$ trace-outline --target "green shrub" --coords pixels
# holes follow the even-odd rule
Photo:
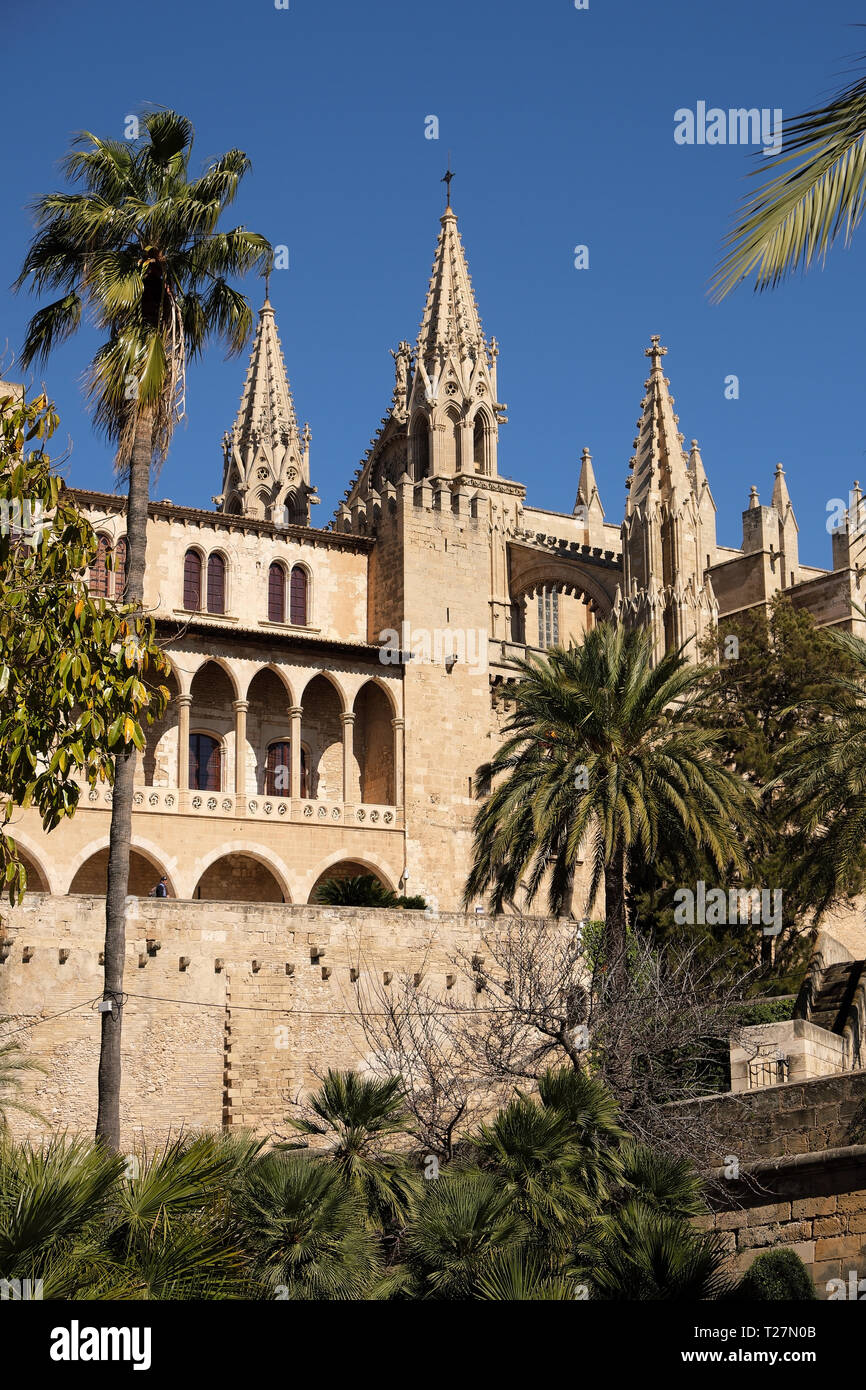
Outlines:
[[[817,1297],[813,1283],[803,1262],[792,1249],[778,1249],[763,1253],[756,1258],[744,1276],[734,1296],[738,1299],[757,1301],[813,1300]]]

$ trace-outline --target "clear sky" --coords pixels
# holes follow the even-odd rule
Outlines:
[[[31,5],[4,0],[4,215],[0,224],[0,347],[6,342],[5,376],[35,303],[10,292],[30,235],[29,200],[61,184],[57,162],[79,128],[122,139],[125,117],[149,103],[175,107],[196,126],[195,163],[238,145],[254,165],[225,225],[243,224],[290,248],[290,269],[273,274],[271,289],[299,419],[312,424],[312,474],[323,500],[313,520],[325,526],[390,401],[394,369],[388,349],[417,334],[442,206],[448,150],[456,172],[453,195],[485,330],[500,339],[499,386],[510,415],[500,434],[500,472],[528,484],[529,504],[571,511],[582,445],[591,447],[608,521],[620,522],[650,334],[660,333],[684,435],[698,438],[717,504],[719,542],[738,546],[750,484],[769,502],[776,461],[784,462],[799,524],[802,562],[830,566],[826,503],[866,476],[864,275],[866,231],[810,274],[761,297],[743,286],[720,307],[710,305],[705,290],[750,169],[767,160],[746,146],[677,145],[673,113],[680,107],[759,107],[794,114],[827,99],[866,44],[851,0],[655,0],[593,0],[581,11],[569,0],[440,0],[436,5],[394,0],[294,0],[282,11],[270,0],[153,0],[143,9],[97,0]],[[221,485],[221,437],[236,413],[246,364],[214,352],[190,373],[187,411],[153,495],[208,508]],[[112,453],[90,428],[79,381],[97,340],[87,328],[56,354],[43,374],[73,448],[67,475],[79,486],[112,489]],[[438,116],[439,141],[425,138],[425,117]],[[739,377],[739,400],[725,399],[725,378]],[[573,267],[578,244],[589,248],[589,269]],[[262,282],[250,278],[246,289],[257,308]]]

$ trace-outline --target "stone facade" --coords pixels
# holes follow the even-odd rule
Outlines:
[[[711,1125],[729,1149],[724,1166],[714,1173],[710,1194],[712,1213],[698,1222],[705,1229],[718,1231],[736,1269],[742,1273],[758,1254],[769,1248],[790,1247],[806,1262],[820,1296],[844,1296],[828,1281],[841,1279],[847,1289],[866,1275],[866,1070],[687,1103],[677,1107],[683,1115]]]
[[[131,892],[141,895],[165,872],[173,897],[305,903],[330,873],[372,872],[390,887],[422,894],[435,909],[458,910],[470,861],[475,771],[494,751],[510,712],[511,658],[581,637],[601,617],[647,626],[658,650],[702,636],[723,619],[784,592],[826,624],[857,629],[863,575],[859,488],[833,542],[832,572],[799,565],[796,521],[780,464],[768,507],[752,489],[739,551],[717,545],[714,501],[697,440],[685,452],[658,338],[652,338],[623,524],[606,519],[590,451],[583,451],[573,508],[559,513],[528,506],[525,485],[500,475],[499,444],[507,408],[498,396],[499,346],[483,330],[455,214],[449,206],[443,215],[417,342],[394,349],[395,377],[390,405],[328,528],[312,526],[311,428],[299,427],[272,304],[262,305],[237,418],[223,439],[222,490],[208,511],[157,501],[150,506],[145,604],[154,613],[171,665],[171,703],[139,761]],[[46,838],[33,811],[15,822],[33,886],[58,894],[98,892],[104,884],[110,791],[84,792],[78,814]],[[121,564],[126,508],[123,497],[81,491],[77,499]],[[121,578],[100,562],[91,578],[100,593],[113,593]]]
[[[362,1068],[369,1064],[368,1049],[357,1020],[358,989],[367,997],[385,975],[421,977],[432,996],[462,987],[454,958],[461,952],[470,957],[479,947],[483,918],[458,914],[301,906],[278,903],[181,901],[130,898],[127,923],[122,1104],[123,1144],[163,1141],[168,1130],[231,1127],[280,1132],[291,1101],[311,1090],[328,1067]],[[5,938],[0,941],[0,1009],[5,1031],[19,1029],[30,1054],[51,1064],[47,1073],[25,1073],[27,1098],[54,1126],[89,1135],[94,1127],[100,1028],[93,1002],[101,996],[104,899],[84,895],[50,896],[32,893],[7,916]],[[14,1134],[40,1137],[45,1128],[24,1114],[8,1112]]]

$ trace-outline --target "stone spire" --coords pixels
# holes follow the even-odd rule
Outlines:
[[[448,477],[463,474],[495,476],[497,472],[498,424],[505,421],[505,406],[497,400],[497,343],[485,339],[455,214],[449,203],[442,217],[433,266],[414,354],[413,375],[406,414],[409,439],[409,471],[415,481],[425,476]]]
[[[689,657],[697,658],[701,638],[716,621],[718,610],[708,572],[716,558],[715,509],[696,441],[689,456],[685,454],[674,403],[662,365],[666,351],[655,334],[645,355],[652,359],[633,448],[637,451],[629,463],[632,470],[622,530],[623,562],[623,585],[613,612],[617,620],[631,626],[643,626],[651,632],[655,658],[686,643]]]
[[[485,340],[455,213],[449,204],[440,220],[441,225],[426,302],[417,340],[416,355],[427,364],[434,365],[438,357],[456,349],[459,357],[477,357],[485,347]]]
[[[785,477],[783,466],[780,461],[776,466],[772,499],[772,505],[778,516],[779,540],[779,550],[782,556],[783,574],[783,588],[792,586],[797,581],[799,567],[798,544],[798,535],[799,531]]]
[[[310,503],[319,501],[309,481],[309,425],[300,433],[273,309],[267,294],[260,311],[247,374],[235,423],[223,439],[224,459],[223,493],[216,503],[226,512],[293,524],[309,525]]]
[[[644,351],[651,360],[650,376],[644,384],[646,393],[641,403],[642,414],[637,423],[638,433],[634,443],[636,452],[630,463],[634,471],[626,508],[627,514],[647,505],[651,499],[682,501],[687,491],[691,491],[683,448],[683,435],[678,429],[679,418],[674,412],[674,399],[670,393],[670,383],[664,375],[662,360],[668,349],[661,346],[659,335],[652,335],[650,348]]]
[[[574,514],[581,517],[587,526],[596,521],[603,522],[604,512],[597,486],[589,447],[583,447],[580,472],[574,507]]]

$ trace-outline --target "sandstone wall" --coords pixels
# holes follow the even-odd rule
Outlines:
[[[225,902],[130,899],[127,936],[123,1093],[124,1143],[162,1140],[169,1129],[232,1126],[281,1131],[290,1100],[312,1088],[325,1068],[364,1066],[369,1048],[354,1016],[357,988],[368,994],[390,972],[395,976],[423,974],[425,987],[443,995],[456,951],[474,952],[484,920],[465,915]],[[27,1075],[27,1097],[53,1126],[88,1134],[95,1122],[99,1019],[92,1006],[102,990],[103,899],[32,894],[6,918],[7,942],[0,952],[0,1035],[15,1034],[48,1072]],[[14,1134],[38,1136],[45,1129],[29,1117],[9,1112]]]

